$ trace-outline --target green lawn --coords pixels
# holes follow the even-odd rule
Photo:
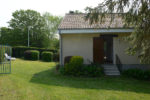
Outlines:
[[[12,74],[2,75],[0,75],[0,100],[150,100],[150,82],[124,78],[114,77],[91,78],[81,78],[62,76],[56,73],[54,70],[55,63],[49,63],[37,61],[26,61],[18,59],[17,60],[12,62]]]

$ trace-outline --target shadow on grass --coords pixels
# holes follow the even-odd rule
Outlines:
[[[56,86],[67,87],[75,88],[86,89],[100,89],[111,90],[124,91],[128,91],[140,93],[146,93],[150,94],[150,82],[144,81],[142,81],[131,79],[120,77],[110,77],[92,78],[85,78],[81,77],[77,78],[78,77],[64,76],[56,73],[54,69],[50,69],[48,70],[34,74],[30,81],[31,82],[41,84]]]

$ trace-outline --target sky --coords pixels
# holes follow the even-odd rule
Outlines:
[[[24,9],[24,10],[29,9],[35,10],[41,13],[42,15],[44,12],[48,12],[52,14],[53,15],[59,16],[63,16],[71,10],[78,10],[83,12],[84,10],[87,6],[92,7],[94,7],[98,5],[102,0],[1,0],[0,5],[0,27],[7,27],[8,25],[8,23],[7,23],[12,17],[12,13],[17,10]]]

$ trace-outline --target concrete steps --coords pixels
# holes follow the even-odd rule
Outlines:
[[[116,65],[110,64],[105,64],[101,66],[105,69],[104,70],[105,75],[112,76],[119,76],[120,75],[120,71],[118,69]]]

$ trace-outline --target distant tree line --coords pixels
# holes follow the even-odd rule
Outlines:
[[[9,25],[8,27],[1,27],[0,30],[0,44],[15,46],[27,46],[28,42],[28,32],[29,30],[30,42],[30,46],[35,47],[45,48],[54,49],[58,49],[59,45],[59,41],[57,33],[57,28],[62,18],[63,17],[55,16],[54,16],[47,12],[42,15],[38,12],[33,10],[18,10],[12,13],[12,18],[9,22],[8,21]]]

